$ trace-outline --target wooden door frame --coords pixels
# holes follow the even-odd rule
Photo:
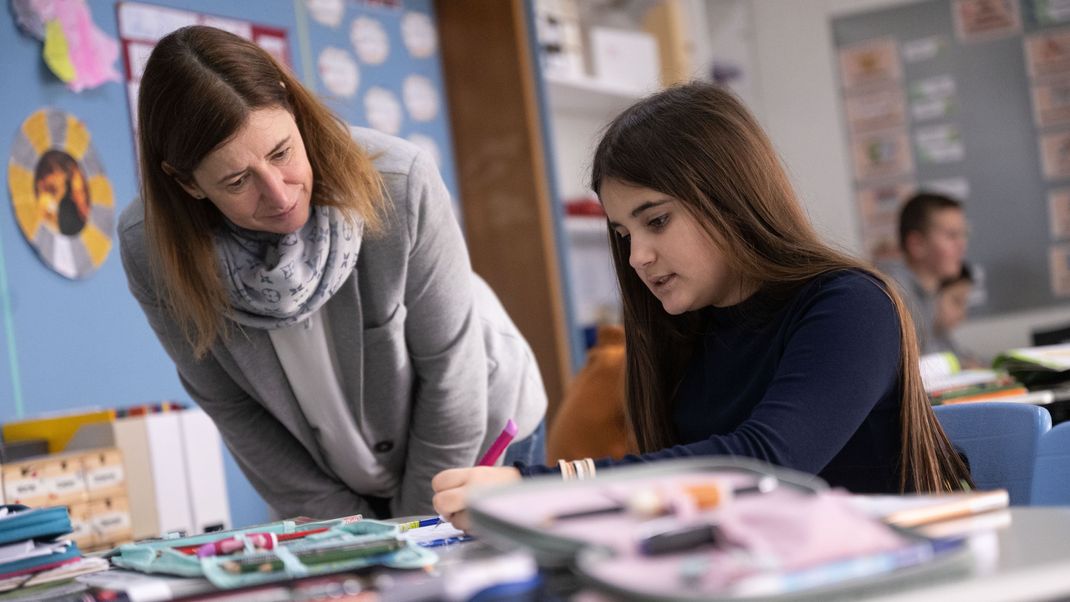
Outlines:
[[[570,338],[552,210],[554,200],[547,168],[535,67],[524,0],[436,0],[436,9],[445,81],[466,237],[474,268],[492,287],[535,353],[549,399],[548,422],[557,409],[571,375]]]

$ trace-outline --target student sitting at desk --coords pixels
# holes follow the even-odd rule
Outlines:
[[[832,485],[866,493],[935,492],[957,489],[970,481],[968,470],[940,428],[921,385],[915,336],[900,298],[887,278],[822,242],[811,226],[770,143],[755,120],[733,95],[710,84],[696,83],[667,89],[636,104],[612,121],[593,158],[592,187],[605,208],[617,277],[621,288],[626,339],[626,398],[631,427],[640,452],[618,461],[585,459],[557,465],[449,469],[433,479],[435,509],[461,528],[468,528],[465,497],[469,485],[502,482],[560,470],[564,478],[593,476],[596,468],[699,455],[742,455],[821,476]]]
[[[946,340],[935,333],[938,292],[943,281],[957,277],[961,272],[969,234],[961,202],[943,195],[923,192],[913,196],[901,208],[899,222],[899,239],[904,262],[882,265],[881,268],[897,282],[901,294],[914,323],[920,351],[925,354],[947,351]]]
[[[430,513],[431,478],[444,467],[471,464],[510,416],[520,426],[516,442],[506,452],[506,460],[543,461],[545,393],[533,354],[489,287],[473,273],[447,191],[432,160],[411,143],[363,128],[348,128],[286,69],[256,44],[212,27],[190,25],[166,36],[154,47],[141,79],[138,116],[141,198],[124,209],[118,228],[127,281],[189,393],[213,420],[248,479],[278,514],[329,518],[360,513],[370,517]]]

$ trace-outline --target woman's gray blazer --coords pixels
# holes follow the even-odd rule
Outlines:
[[[448,194],[432,160],[413,144],[367,129],[353,128],[354,139],[370,153],[384,181],[390,206],[384,233],[364,238],[353,274],[324,307],[333,329],[328,335],[338,356],[339,376],[357,426],[382,463],[401,477],[399,490],[389,503],[393,515],[432,514],[430,479],[442,469],[472,465],[510,417],[521,427],[518,439],[532,433],[544,415],[547,398],[531,350],[486,284],[474,275]],[[121,213],[119,228],[121,254],[131,290],[170,357],[188,394],[211,416],[248,479],[271,506],[283,516],[304,515],[324,518],[361,513],[375,515],[367,501],[328,469],[314,431],[304,417],[266,331],[237,325],[229,337],[215,343],[204,360],[196,361],[183,334],[161,306],[158,285],[152,276],[146,246],[142,204],[136,200]]]

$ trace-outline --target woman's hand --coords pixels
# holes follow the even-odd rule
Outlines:
[[[502,484],[519,481],[522,474],[514,467],[494,467],[480,466],[480,467],[449,469],[438,473],[431,482],[435,494],[432,501],[435,510],[455,527],[467,532],[471,526],[466,509],[468,489],[471,486]]]

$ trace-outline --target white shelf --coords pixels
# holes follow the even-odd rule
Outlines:
[[[608,243],[608,236],[605,218],[600,216],[566,216],[564,220],[565,231],[569,235],[570,239],[577,240],[596,240],[603,241]]]
[[[644,96],[642,91],[589,77],[567,77],[545,75],[550,106],[555,111],[592,114],[602,118],[609,119]]]

